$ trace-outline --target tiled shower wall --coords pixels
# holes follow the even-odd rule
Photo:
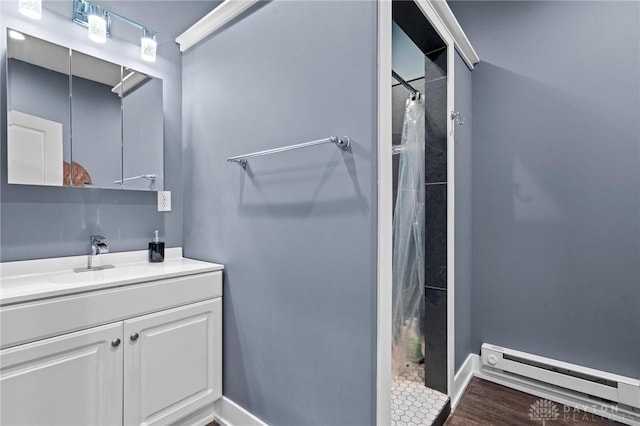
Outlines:
[[[425,192],[426,200],[425,241],[426,245],[425,256],[425,321],[423,325],[426,346],[425,361],[425,385],[434,389],[447,394],[447,118],[447,51],[444,47],[425,56],[425,78],[409,81],[412,86],[425,95],[426,120],[425,145]],[[400,144],[403,117],[408,91],[398,84],[393,87],[392,95],[393,103],[393,145]],[[393,188],[393,199],[395,204],[397,185],[399,156],[393,156],[394,179]]]
[[[425,67],[426,131],[425,159],[426,163],[425,176],[425,212],[426,216],[425,227],[426,260],[425,271],[425,342],[426,346],[425,369],[425,382],[427,386],[447,394],[447,119],[447,48],[442,48],[426,55]]]

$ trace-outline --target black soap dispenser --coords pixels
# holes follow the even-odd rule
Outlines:
[[[158,234],[158,230],[154,230],[154,237],[152,241],[153,242],[149,242],[149,262],[153,263],[162,262],[164,261],[164,254],[165,244],[164,242],[160,242]]]

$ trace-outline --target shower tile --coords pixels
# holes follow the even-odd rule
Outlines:
[[[425,360],[425,384],[431,388],[447,394],[447,291],[441,289],[425,288],[425,351],[426,355]]]
[[[429,425],[436,426],[441,426],[446,418],[450,411],[449,397],[445,394],[426,387],[424,383],[424,365],[412,364],[406,372],[393,378],[391,390],[391,426]]]
[[[425,285],[431,287],[447,289],[447,184],[435,184],[433,185],[426,185],[425,190]]]
[[[433,52],[426,55],[425,60],[425,74],[427,82],[434,80],[447,76],[447,51],[446,47],[441,49]]]
[[[430,82],[425,85],[426,112],[425,119],[425,178],[427,183],[432,182],[442,182],[447,180],[447,79],[442,79]]]

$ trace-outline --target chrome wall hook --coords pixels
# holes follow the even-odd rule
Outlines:
[[[451,120],[453,120],[456,124],[460,125],[464,125],[466,121],[467,120],[463,117],[462,116],[460,112],[455,111],[451,111],[451,116],[450,114]]]

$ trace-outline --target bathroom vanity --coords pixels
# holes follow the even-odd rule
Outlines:
[[[1,405],[0,424],[41,425],[154,425],[181,424],[203,425],[213,420],[213,402],[222,397],[222,265],[183,258],[180,248],[167,250],[165,262],[149,264],[146,251],[110,254],[96,257],[97,261],[113,264],[116,268],[77,273],[72,270],[86,264],[86,256],[2,263],[2,282],[0,296],[0,367]]]

